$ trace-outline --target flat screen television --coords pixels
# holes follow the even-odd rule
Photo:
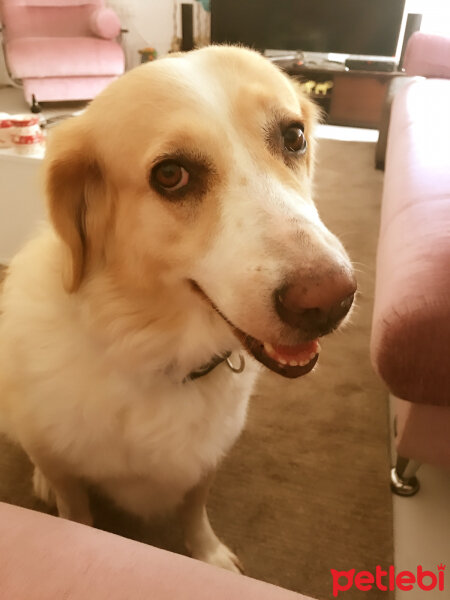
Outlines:
[[[403,16],[405,0],[211,0],[211,37],[213,43],[240,43],[261,50],[273,49],[295,51],[390,57],[395,55]]]

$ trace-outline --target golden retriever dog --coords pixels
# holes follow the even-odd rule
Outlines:
[[[186,546],[193,557],[232,570],[239,570],[239,559],[215,536],[204,508],[212,475],[244,427],[247,405],[260,363],[281,376],[296,378],[310,372],[318,360],[319,338],[335,329],[349,312],[356,289],[352,266],[339,240],[323,226],[312,199],[313,131],[317,111],[294,82],[256,52],[237,47],[211,47],[141,65],[110,85],[82,114],[57,127],[50,137],[44,168],[50,222],[11,262],[2,295],[0,325],[0,429],[21,445],[34,465],[34,492],[42,498],[55,500],[59,515],[86,524],[93,523],[86,488],[93,484],[122,508],[144,518],[177,508],[182,516]]]

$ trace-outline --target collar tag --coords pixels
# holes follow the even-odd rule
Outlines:
[[[241,354],[238,355],[239,359],[239,366],[234,366],[231,360],[231,358],[232,354],[226,358],[226,362],[231,371],[235,373],[242,373],[245,368],[245,360],[243,355]]]
[[[238,374],[244,370],[245,366],[245,361],[243,355],[239,353],[239,365],[235,366],[231,360],[232,352],[228,352],[223,356],[214,356],[210,363],[203,365],[199,370],[193,371],[187,376],[183,379],[183,383],[186,383],[202,377],[208,374],[219,365],[225,361],[231,371]]]

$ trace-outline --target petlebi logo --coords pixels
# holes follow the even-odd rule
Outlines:
[[[369,571],[364,571],[356,572],[355,568],[347,571],[339,571],[331,568],[333,592],[333,596],[336,597],[342,592],[349,591],[353,586],[362,591],[368,591],[375,587],[382,591],[393,591],[397,589],[404,591],[408,591],[414,589],[420,589],[424,591],[428,591],[435,590],[444,591],[445,587],[445,583],[444,578],[446,565],[441,563],[437,567],[437,571],[424,570],[421,564],[418,566],[415,573],[407,570],[396,572],[394,566],[390,566],[387,571],[377,565],[374,573]]]

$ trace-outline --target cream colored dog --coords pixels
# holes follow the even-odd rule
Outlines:
[[[177,508],[182,512],[187,547],[195,558],[236,571],[238,559],[213,533],[204,507],[211,474],[242,431],[258,361],[283,376],[298,377],[311,370],[318,359],[318,338],[334,329],[348,312],[356,289],[351,266],[339,241],[323,226],[311,198],[315,109],[289,79],[256,52],[230,47],[211,47],[138,67],[111,85],[79,116],[58,127],[50,139],[45,165],[47,199],[51,223],[13,259],[5,284],[0,317],[0,427],[23,447],[34,464],[34,487],[38,496],[55,499],[60,516],[84,523],[92,523],[85,483],[94,483],[124,509],[143,517]]]

